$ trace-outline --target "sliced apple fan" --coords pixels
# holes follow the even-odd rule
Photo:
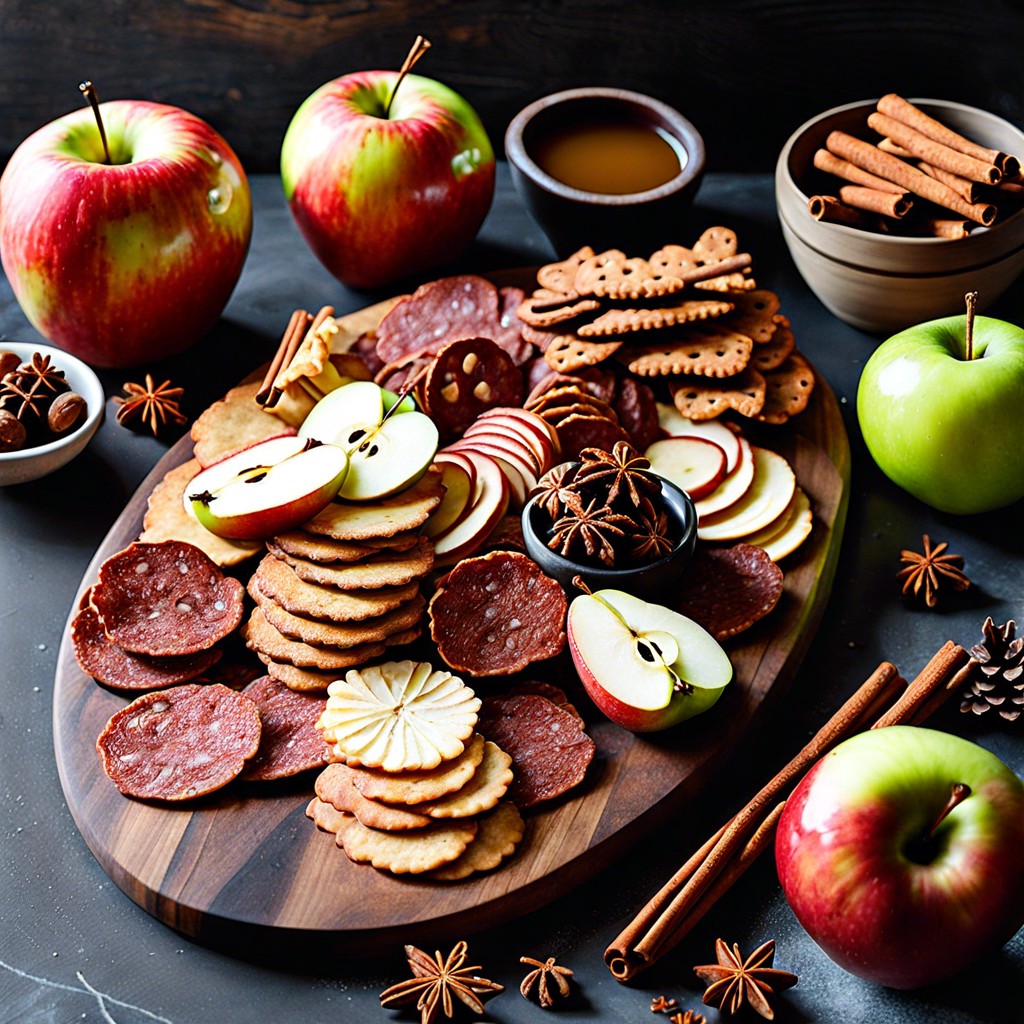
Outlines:
[[[429,663],[404,661],[348,671],[344,680],[335,680],[328,688],[328,703],[317,725],[327,742],[335,745],[335,751],[351,766],[379,767],[387,771],[406,771],[432,768],[461,754],[475,727],[480,701],[469,687],[447,671],[435,671]]]

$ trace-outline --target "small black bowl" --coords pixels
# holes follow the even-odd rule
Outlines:
[[[573,579],[578,575],[592,591],[608,588],[622,590],[643,599],[656,600],[679,582],[693,554],[697,537],[698,516],[693,502],[683,490],[668,480],[660,479],[662,497],[666,512],[674,522],[672,533],[678,536],[676,546],[659,560],[641,566],[617,569],[590,566],[562,556],[547,546],[546,537],[550,529],[550,520],[547,514],[537,503],[536,497],[529,500],[523,509],[522,525],[527,554],[538,564],[545,574],[557,580],[569,594],[573,593]]]
[[[531,215],[544,231],[561,257],[587,244],[598,250],[611,247],[626,248],[632,255],[656,249],[679,238],[681,218],[688,213],[704,172],[705,154],[704,141],[691,122],[669,105],[642,94],[621,89],[591,87],[568,90],[543,97],[521,110],[510,123],[505,136],[505,152],[512,171],[513,182]],[[608,194],[574,189],[544,172],[531,155],[538,140],[561,128],[589,120],[617,121],[645,125],[670,136],[677,151],[685,153],[687,159],[676,176],[655,189],[629,194]]]

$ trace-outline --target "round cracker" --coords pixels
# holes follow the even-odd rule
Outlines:
[[[337,835],[337,841],[351,860],[361,863],[369,863],[376,868],[398,874],[419,874],[433,870],[459,858],[478,832],[478,823],[472,819],[458,819],[449,821],[433,823],[425,828],[403,832],[386,832],[369,828],[355,821]]]
[[[356,563],[386,551],[408,551],[416,546],[420,538],[416,531],[409,531],[385,538],[366,538],[360,541],[341,541],[317,535],[299,529],[276,535],[273,539],[273,545],[290,556],[319,564]]]
[[[316,780],[315,789],[317,796],[339,810],[353,814],[360,823],[370,828],[391,832],[422,828],[430,823],[431,819],[425,814],[398,806],[385,804],[365,797],[356,788],[353,783],[354,770],[341,763],[335,763],[327,766]]]
[[[268,656],[276,662],[325,671],[351,668],[384,653],[386,645],[378,642],[331,649],[320,648],[288,638],[268,622],[262,610],[258,606],[252,613],[243,631],[247,647],[259,654]]]
[[[337,835],[355,821],[354,816],[346,812],[339,811],[330,804],[315,797],[308,802],[305,813],[307,817],[311,819],[318,829]]]
[[[288,563],[268,553],[260,563],[252,579],[264,596],[269,597],[288,611],[311,619],[341,623],[362,621],[383,615],[411,601],[419,593],[417,581],[394,587],[348,591],[302,580]]]
[[[288,563],[300,579],[306,582],[335,587],[344,591],[399,586],[421,579],[432,570],[434,562],[434,548],[429,538],[420,538],[415,546],[404,552],[386,550],[357,562],[332,565],[308,560],[289,553],[272,542],[267,547],[274,556]]]
[[[458,881],[476,873],[492,870],[513,853],[525,833],[525,823],[517,807],[511,801],[502,801],[491,811],[480,817],[477,835],[458,859],[431,872],[430,877],[438,881]]]
[[[433,769],[396,773],[365,767],[353,768],[353,783],[360,792],[369,799],[409,806],[415,806],[428,801],[435,801],[462,788],[473,776],[483,758],[485,742],[481,734],[475,734],[461,754]]]
[[[258,405],[254,398],[261,387],[261,379],[257,379],[232,388],[223,398],[209,406],[196,420],[191,429],[195,455],[201,467],[206,467],[233,453],[272,437],[295,434],[296,430]]]
[[[494,807],[505,794],[513,780],[513,774],[511,768],[512,758],[491,741],[485,741],[483,759],[473,775],[465,785],[457,791],[435,800],[419,804],[416,811],[435,819],[466,818],[487,811]]]

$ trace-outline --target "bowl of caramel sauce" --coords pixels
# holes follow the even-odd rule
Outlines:
[[[519,196],[561,256],[584,246],[627,248],[635,256],[648,247],[651,251],[679,236],[682,222],[691,206],[705,168],[704,141],[691,123],[678,111],[657,99],[627,90],[593,87],[567,90],[541,98],[518,112],[505,133],[505,150]]]

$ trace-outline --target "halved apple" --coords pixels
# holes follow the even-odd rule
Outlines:
[[[734,505],[742,499],[754,482],[755,472],[755,463],[751,447],[744,437],[738,439],[740,456],[735,468],[725,476],[716,489],[707,496],[695,503],[696,510],[700,519],[719,512]]]
[[[309,520],[329,504],[339,492],[349,468],[348,456],[339,446],[293,436],[261,442],[208,467],[194,477],[184,491],[185,506],[206,529],[223,538],[243,540],[259,539],[289,530]]]
[[[634,733],[666,729],[712,707],[733,675],[728,656],[715,639],[694,621],[664,606],[650,603],[622,591],[603,590],[577,596],[569,606],[567,631],[570,650],[576,669],[590,698],[608,718]]]
[[[762,529],[779,517],[789,504],[796,486],[795,476],[787,461],[781,456],[767,449],[752,446],[755,465],[754,479],[752,485],[738,502],[713,515],[699,517],[698,536],[700,540],[715,542],[741,539]]]
[[[732,473],[738,464],[741,454],[739,442],[740,435],[718,420],[702,421],[692,421],[680,414],[674,406],[659,402],[657,406],[660,426],[671,437],[693,436],[712,441],[720,446],[725,451],[727,460],[726,474]]]
[[[682,437],[671,437],[656,441],[647,448],[643,455],[650,461],[653,472],[667,479],[685,491],[694,502],[710,495],[724,478],[726,471],[727,458],[723,449],[713,441],[694,436]]]
[[[312,438],[344,448],[350,462],[350,470],[340,493],[341,498],[354,501],[365,501],[385,497],[403,490],[420,478],[432,462],[439,441],[437,428],[429,417],[416,410],[414,401],[408,395],[404,399],[370,381],[355,381],[330,392],[311,410],[299,430],[299,438]]]

